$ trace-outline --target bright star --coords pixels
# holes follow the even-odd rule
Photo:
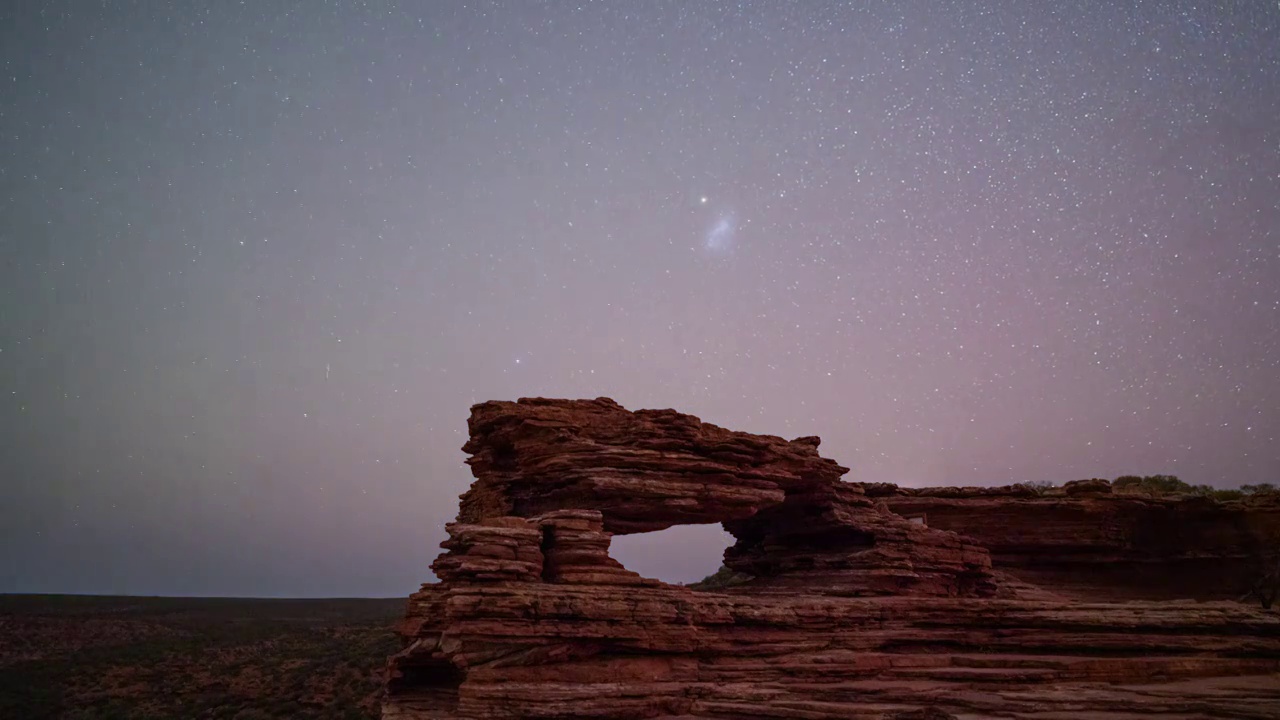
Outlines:
[[[700,197],[700,203],[705,205],[708,201],[708,197],[704,196]]]

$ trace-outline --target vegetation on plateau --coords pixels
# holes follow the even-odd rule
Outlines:
[[[1244,485],[1237,489],[1219,489],[1205,484],[1191,485],[1172,475],[1157,475],[1143,476],[1127,475],[1116,478],[1112,483],[1113,491],[1120,493],[1138,493],[1158,496],[1179,494],[1210,497],[1217,500],[1237,500],[1249,495],[1277,492],[1277,487],[1270,483]]]
[[[1271,483],[1251,484],[1244,485],[1237,489],[1227,489],[1215,488],[1206,484],[1192,485],[1172,475],[1158,475],[1145,476],[1129,475],[1120,476],[1111,482],[1112,491],[1118,494],[1141,495],[1153,497],[1180,495],[1210,498],[1221,501],[1237,500],[1251,495],[1280,492],[1280,488]],[[1055,483],[1044,481],[1035,481],[1022,484],[1040,494],[1045,494],[1059,486]]]

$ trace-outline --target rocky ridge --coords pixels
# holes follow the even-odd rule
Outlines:
[[[885,484],[862,484],[864,492],[900,514],[922,519],[931,527],[961,533],[990,551],[994,567],[1017,578],[1086,599],[1237,599],[1275,562],[1280,548],[1280,494],[1270,493],[1226,501],[1191,495],[1156,496],[1115,492],[1106,479],[1072,481],[1060,488],[1040,489],[1024,485],[984,488],[906,488]]]
[[[629,412],[609,399],[581,401],[527,399],[476,405],[470,418],[469,462],[476,477],[433,567],[440,581],[412,595],[400,631],[406,647],[389,661],[384,718],[854,718],[1275,717],[1280,714],[1280,616],[1234,602],[1086,602],[1033,583],[989,553],[981,538],[938,528],[942,498],[841,482],[845,469],[817,454],[818,438],[786,439],[733,432],[670,410]],[[720,522],[737,540],[726,552],[726,565],[755,578],[726,592],[700,592],[643,578],[608,557],[609,537],[693,522]]]

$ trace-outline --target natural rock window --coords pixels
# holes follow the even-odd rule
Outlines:
[[[687,584],[699,581],[717,572],[723,564],[725,550],[734,543],[734,538],[719,525],[682,525],[655,532],[614,536],[609,554],[625,567],[643,576],[674,584]]]
[[[1234,592],[1243,568],[1280,528],[1280,500],[1245,504],[1114,497],[1106,480],[1070,484],[1059,493],[1036,493],[1025,487],[913,489],[842,482],[846,468],[818,454],[818,437],[784,438],[733,432],[671,410],[628,411],[607,398],[582,401],[533,399],[473,406],[467,461],[476,477],[431,568],[440,580],[412,595],[399,630],[406,646],[390,660],[383,720],[508,720],[544,718],[685,720],[689,718],[809,718],[1100,717],[1151,706],[1166,716],[1240,718],[1280,717],[1280,616],[1238,603],[1105,602],[1117,588],[1139,584],[1150,597],[1175,598],[1185,584],[1200,592]],[[715,571],[719,542],[701,558],[688,549],[717,534],[727,544],[715,582],[681,588],[665,580],[698,580]]]

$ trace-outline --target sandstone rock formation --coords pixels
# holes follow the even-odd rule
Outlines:
[[[469,462],[476,477],[433,567],[439,580],[412,595],[401,631],[406,647],[389,661],[384,718],[727,718],[941,718],[1194,717],[1259,718],[1280,716],[1280,616],[1238,603],[1153,602],[1091,603],[1070,599],[998,569],[980,540],[940,529],[933,508],[919,525],[897,489],[843,483],[844,468],[817,455],[818,438],[786,439],[732,432],[670,410],[629,412],[611,401],[526,400],[477,404],[470,419]],[[699,592],[640,577],[608,557],[610,536],[691,523],[720,522],[736,538],[725,563],[754,578],[723,593]],[[1081,498],[1106,491],[1080,487]]]
[[[1022,485],[991,488],[901,488],[891,485],[862,485],[866,494],[884,502],[895,512],[924,519],[930,527],[958,532],[990,551],[994,567],[1020,579],[1067,594],[1092,599],[1235,599],[1246,593],[1280,549],[1280,495],[1270,494],[1223,502],[1202,496],[1152,496],[1114,493],[1108,480],[1073,481],[1062,488],[1039,490]]]

